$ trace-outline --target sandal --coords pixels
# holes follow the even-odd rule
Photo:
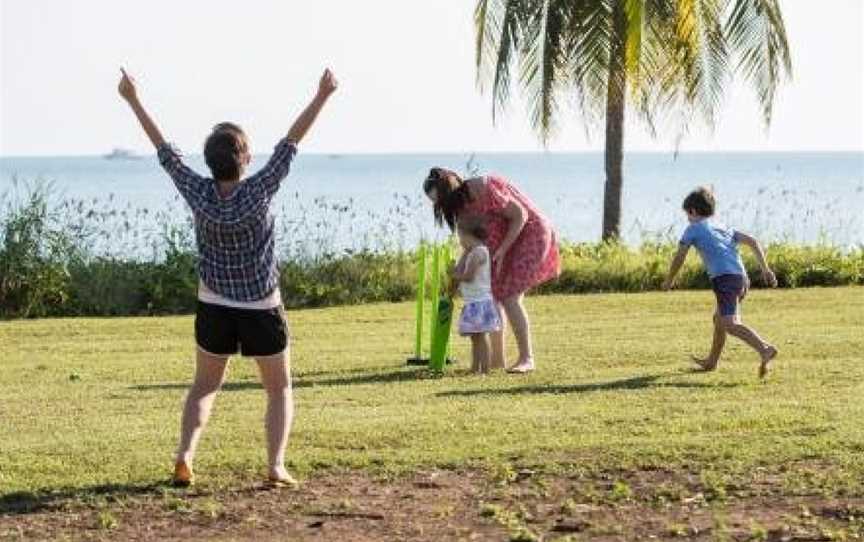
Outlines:
[[[287,473],[283,476],[279,477],[268,477],[267,484],[270,487],[276,489],[288,488],[289,489],[297,489],[300,485],[298,481],[288,474]]]
[[[192,485],[194,480],[193,472],[190,466],[186,463],[181,461],[175,464],[174,473],[171,480],[171,485],[175,487],[188,487]]]

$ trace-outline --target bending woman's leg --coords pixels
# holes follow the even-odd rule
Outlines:
[[[181,421],[181,434],[176,456],[176,463],[183,463],[191,470],[192,463],[199,440],[208,421],[216,394],[222,384],[227,366],[227,357],[210,354],[203,351],[197,348],[195,379],[187,395]]]
[[[294,406],[289,363],[290,354],[288,348],[282,353],[265,357],[256,357],[263,386],[267,394],[267,408],[265,418],[265,428],[267,436],[268,466],[268,474],[271,480],[282,482],[294,482],[286,470],[284,464],[285,451],[293,417]]]
[[[503,303],[504,309],[516,339],[519,351],[519,357],[516,364],[508,370],[512,372],[528,372],[534,370],[533,352],[530,331],[530,324],[528,316],[523,303],[524,294],[518,294],[507,299]]]

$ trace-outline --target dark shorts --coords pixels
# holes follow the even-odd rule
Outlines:
[[[718,311],[721,316],[731,316],[738,313],[738,306],[740,302],[746,295],[748,288],[748,281],[745,276],[736,274],[724,274],[711,279],[712,287],[717,300]]]
[[[288,344],[288,328],[282,307],[264,310],[242,309],[206,303],[198,301],[195,322],[195,334],[197,345],[204,351],[212,354],[228,356],[240,351],[243,356],[252,357],[260,357],[278,354],[284,351]]]

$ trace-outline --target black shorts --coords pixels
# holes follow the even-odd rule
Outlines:
[[[262,357],[282,353],[288,345],[288,328],[282,307],[261,310],[235,308],[198,301],[195,322],[195,334],[197,345],[207,353],[228,356],[240,351],[243,356],[252,357]]]

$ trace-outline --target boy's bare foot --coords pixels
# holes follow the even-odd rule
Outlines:
[[[717,367],[717,361],[712,361],[708,358],[700,358],[696,356],[691,356],[691,360],[703,371],[708,372],[714,371]]]
[[[275,488],[295,488],[299,487],[299,482],[290,475],[284,467],[277,467],[269,469],[268,478],[268,483]]]
[[[185,462],[176,462],[173,477],[172,475],[171,485],[175,487],[189,487],[194,482],[194,476],[191,467]]]
[[[768,345],[763,352],[761,356],[761,360],[759,368],[759,378],[761,379],[766,377],[771,368],[771,363],[778,353],[777,348],[772,345]]]
[[[535,371],[535,367],[533,358],[528,358],[519,361],[514,365],[507,369],[507,372],[513,374],[523,374]]]

